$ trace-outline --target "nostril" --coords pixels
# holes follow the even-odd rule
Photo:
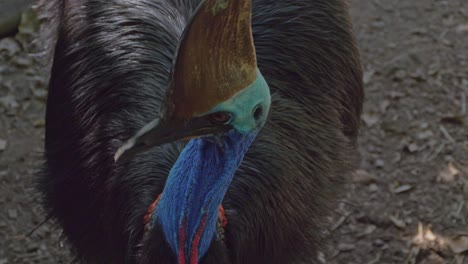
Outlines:
[[[261,106],[259,105],[257,105],[253,112],[253,116],[255,120],[257,120],[262,116],[263,110]]]

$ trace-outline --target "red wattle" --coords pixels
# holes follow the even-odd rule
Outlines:
[[[179,245],[178,260],[178,264],[184,264],[186,263],[185,252],[185,244],[186,238],[185,229],[185,220],[184,220],[179,230]]]
[[[201,239],[201,236],[205,228],[207,217],[205,214],[196,233],[192,242],[190,256],[190,264],[198,264],[198,249],[199,243]]]

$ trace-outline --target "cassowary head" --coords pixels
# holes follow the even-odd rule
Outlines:
[[[251,1],[207,0],[200,5],[186,29],[179,45],[178,52],[174,64],[167,92],[166,105],[161,111],[161,118],[151,122],[141,129],[138,133],[119,149],[115,156],[115,160],[129,157],[137,153],[159,145],[181,139],[204,137],[208,140],[214,139],[218,142],[229,130],[244,135],[255,133],[264,124],[269,110],[270,102],[269,88],[257,67],[255,50],[251,28]]]
[[[162,229],[165,239],[180,263],[194,263],[206,253],[212,241],[216,236],[216,224],[219,207],[234,175],[246,152],[266,120],[270,106],[270,93],[268,85],[258,69],[251,27],[251,1],[216,0],[206,0],[201,3],[182,37],[172,71],[165,104],[160,117],[143,127],[139,132],[120,147],[115,155],[115,160],[127,159],[138,153],[162,144],[182,139],[191,139],[182,152],[170,172],[160,199],[154,212],[154,223]]]

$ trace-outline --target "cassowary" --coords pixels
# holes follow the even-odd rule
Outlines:
[[[39,186],[47,212],[61,227],[77,260],[84,263],[176,263],[180,264],[213,263],[317,263],[317,255],[322,246],[327,217],[333,209],[345,178],[356,162],[356,141],[363,96],[361,67],[344,0],[44,0],[38,4],[44,22],[44,33],[49,41],[51,62],[46,118],[45,165],[39,177]]]

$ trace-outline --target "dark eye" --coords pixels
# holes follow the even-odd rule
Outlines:
[[[232,116],[230,113],[224,112],[215,112],[217,113],[210,114],[209,117],[210,121],[215,124],[227,124],[231,120]]]
[[[253,112],[253,117],[256,119],[254,120],[258,120],[262,115],[263,111],[262,106],[258,105]]]

